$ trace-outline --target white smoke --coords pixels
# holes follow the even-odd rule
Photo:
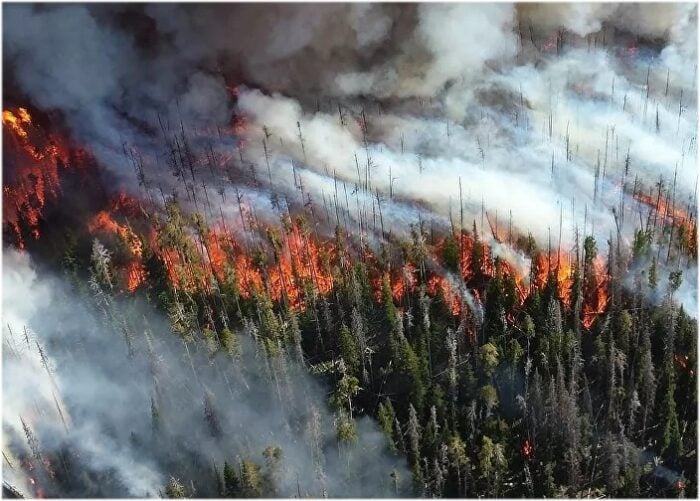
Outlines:
[[[129,357],[123,335],[104,318],[98,316],[58,278],[40,277],[27,254],[6,249],[3,259],[4,296],[3,407],[4,449],[10,454],[31,456],[20,418],[31,427],[45,459],[58,448],[67,448],[72,465],[79,470],[68,483],[56,484],[47,479],[35,480],[48,492],[70,497],[87,494],[90,483],[84,480],[94,474],[112,474],[110,482],[100,485],[94,496],[156,496],[174,472],[167,469],[170,457],[198,458],[206,467],[193,476],[201,488],[211,490],[216,486],[211,467],[218,465],[220,475],[223,462],[235,463],[240,458],[249,458],[263,464],[262,450],[269,445],[280,446],[283,457],[278,479],[279,495],[290,497],[298,492],[321,497],[324,488],[329,495],[391,495],[396,493],[390,475],[394,469],[401,478],[409,478],[404,459],[388,454],[384,435],[368,417],[357,419],[358,439],[341,455],[336,444],[334,419],[327,402],[328,391],[288,359],[276,384],[266,378],[265,355],[256,351],[247,335],[240,335],[244,353],[240,360],[222,356],[210,359],[200,343],[191,344],[186,352],[166,323],[150,307],[133,300],[117,307],[136,321],[128,321],[128,329],[134,329],[133,356]],[[213,438],[208,431],[201,400],[209,392],[220,421],[221,434]],[[26,494],[35,494],[19,461],[6,477]],[[158,440],[153,439],[151,398],[157,400],[165,434]],[[318,442],[315,446],[306,427],[314,407],[318,413]],[[319,478],[312,447],[323,450],[323,478]],[[281,403],[275,400],[278,384],[291,393]],[[51,374],[44,367],[37,347],[42,346]],[[152,343],[156,359],[149,354],[148,342]],[[37,459],[33,471],[38,472],[42,468]],[[24,327],[28,328],[28,345],[24,339]],[[363,468],[370,461],[373,470]]]
[[[690,4],[486,4],[185,6],[149,5],[144,9],[113,6],[11,6],[5,15],[7,63],[19,85],[40,107],[62,109],[72,130],[135,192],[135,175],[123,153],[125,144],[139,153],[147,176],[167,193],[185,187],[165,171],[171,152],[160,134],[171,140],[180,132],[225,126],[234,102],[225,86],[229,76],[249,83],[239,88],[235,112],[247,118],[243,144],[190,132],[190,147],[204,157],[210,149],[224,161],[228,173],[209,176],[206,160],[194,161],[198,177],[233,201],[232,185],[247,194],[272,187],[290,203],[313,204],[317,213],[340,213],[357,223],[381,210],[385,225],[400,234],[417,212],[443,224],[464,210],[466,225],[475,221],[484,234],[483,211],[511,224],[522,234],[532,233],[542,247],[559,241],[571,248],[576,229],[602,240],[617,232],[615,217],[624,222],[620,234],[629,240],[640,205],[628,194],[637,183],[649,190],[662,177],[668,190],[676,176],[674,195],[681,205],[692,201],[696,184],[697,114],[695,96],[696,67],[684,58],[696,58],[697,7]],[[210,197],[196,181],[189,189],[200,200]],[[234,217],[235,205],[225,201],[221,212]],[[151,22],[148,39],[134,27]],[[273,206],[258,215],[278,219]]]
[[[7,84],[42,109],[60,111],[76,140],[85,144],[134,194],[139,190],[131,167],[123,155],[125,145],[141,153],[147,177],[167,193],[182,187],[166,168],[169,153],[160,124],[169,140],[184,129],[200,154],[210,148],[225,161],[226,172],[210,173],[204,160],[193,165],[199,180],[208,182],[210,199],[221,189],[221,210],[230,228],[240,228],[235,190],[243,194],[243,204],[273,221],[291,205],[309,205],[331,221],[354,226],[372,220],[371,230],[405,234],[418,218],[445,228],[458,221],[463,208],[467,229],[474,222],[483,236],[491,232],[483,214],[523,235],[532,234],[540,244],[572,248],[577,234],[594,234],[600,245],[616,232],[621,200],[625,208],[621,237],[626,240],[648,209],[633,200],[630,191],[637,182],[648,191],[662,176],[667,190],[676,175],[675,198],[680,207],[693,203],[697,182],[697,107],[696,100],[697,8],[694,4],[480,4],[166,5],[10,5],[2,10]],[[142,437],[150,425],[151,378],[143,358],[129,365],[121,338],[108,338],[78,312],[66,307],[64,286],[37,276],[24,255],[5,252],[3,317],[13,330],[12,350],[3,350],[4,425],[7,448],[27,452],[19,415],[35,428],[41,445],[71,444],[99,471],[114,471],[132,495],[154,494],[171,472],[162,471],[154,457],[130,449],[131,431]],[[232,427],[250,438],[250,443],[216,443],[192,423],[201,423],[201,391],[177,379],[189,405],[170,425],[189,453],[213,452],[219,464],[235,450],[257,455],[270,441],[280,441],[290,468],[283,479],[284,494],[295,494],[297,472],[311,495],[321,495],[306,445],[283,431],[294,418],[241,390],[242,400],[220,404]],[[382,437],[371,423],[362,421],[355,458],[371,454],[372,470],[349,491],[339,461],[327,465],[329,493],[363,495],[391,494],[381,479],[395,464],[381,453]],[[54,409],[51,382],[34,345],[22,346],[25,324],[51,357],[60,394],[74,420],[67,435]],[[676,295],[691,315],[697,308],[697,265],[683,263],[684,281]],[[205,132],[229,125],[232,111],[247,118],[242,143]],[[182,348],[161,335],[166,367],[182,371]],[[323,410],[323,391],[299,372],[297,389]],[[504,244],[491,243],[495,253],[524,271],[528,260]],[[204,372],[200,375],[218,396],[229,391],[218,377]],[[141,306],[134,307],[162,332],[168,327]],[[332,415],[321,409],[325,437],[332,435]],[[270,188],[285,199],[277,207],[269,200]],[[226,84],[240,82],[236,104]],[[26,490],[26,478],[9,473]],[[37,416],[34,399],[45,414]],[[206,198],[196,185],[197,200]],[[110,494],[124,492],[109,485]],[[253,389],[268,393],[266,384]]]

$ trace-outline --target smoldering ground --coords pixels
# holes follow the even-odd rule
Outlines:
[[[6,250],[4,257],[4,327],[3,366],[5,452],[13,465],[5,464],[5,478],[27,495],[35,495],[39,487],[49,496],[157,496],[171,477],[198,479],[185,486],[199,497],[216,495],[215,466],[220,476],[223,463],[250,459],[264,466],[263,450],[270,445],[282,448],[281,462],[271,475],[279,496],[393,496],[407,488],[409,476],[404,459],[387,453],[386,440],[377,425],[366,417],[358,420],[358,441],[353,445],[338,447],[335,434],[335,417],[329,408],[329,389],[311,378],[288,351],[281,346],[279,357],[269,362],[251,332],[240,336],[243,351],[240,357],[211,356],[205,343],[190,343],[186,349],[169,330],[167,322],[140,300],[117,300],[106,310],[112,322],[71,291],[60,278],[37,272],[28,255]],[[36,439],[32,446],[22,422]]]

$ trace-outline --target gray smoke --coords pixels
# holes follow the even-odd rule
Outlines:
[[[3,360],[3,452],[12,459],[14,468],[5,468],[6,479],[27,494],[35,493],[17,459],[21,454],[29,456],[36,472],[41,469],[27,443],[21,419],[31,427],[43,454],[61,448],[71,451],[75,485],[46,482],[47,491],[70,497],[93,495],[97,497],[156,496],[171,476],[185,473],[167,469],[178,457],[194,459],[203,466],[195,480],[214,487],[213,465],[221,471],[224,460],[234,464],[242,458],[266,464],[261,452],[270,444],[282,448],[282,458],[276,479],[280,496],[291,497],[299,493],[312,496],[395,496],[392,471],[408,486],[409,473],[402,458],[389,455],[384,435],[367,416],[357,421],[358,440],[353,444],[340,449],[335,438],[335,417],[328,405],[329,390],[314,380],[283,351],[280,357],[268,363],[250,333],[239,335],[244,351],[236,360],[222,355],[211,358],[205,343],[190,343],[187,351],[165,321],[139,300],[127,300],[117,307],[128,319],[125,324],[132,333],[132,357],[121,331],[112,327],[113,323],[98,314],[57,277],[38,273],[28,255],[7,249],[3,258],[4,299]],[[112,474],[113,479],[93,492],[82,478],[84,471]],[[209,395],[221,431],[212,437],[211,425],[206,419],[203,401]],[[159,408],[160,432],[153,432],[151,398]],[[48,358],[48,369],[40,357],[39,346]],[[317,413],[317,430],[312,429],[313,413]]]
[[[601,243],[617,233],[629,243],[638,218],[649,210],[630,196],[634,189],[650,190],[661,179],[680,209],[695,206],[697,134],[696,61],[697,7],[692,4],[374,4],[274,5],[9,6],[4,13],[6,66],[21,90],[39,107],[62,111],[70,128],[122,182],[122,187],[142,196],[125,149],[141,158],[153,199],[157,187],[168,193],[184,188],[166,171],[171,152],[166,143],[186,129],[199,181],[188,189],[201,201],[219,191],[228,227],[237,226],[236,189],[259,216],[275,222],[290,205],[310,207],[330,226],[339,222],[378,235],[382,226],[399,235],[418,217],[443,227],[463,209],[467,224],[474,220],[483,236],[491,233],[483,215],[534,236],[542,247],[560,242],[571,250],[576,234],[593,234]],[[233,112],[245,118],[245,127],[235,139],[215,132],[228,126]],[[213,152],[223,169],[213,172],[204,155]],[[274,191],[282,203],[264,203],[265,192]],[[239,83],[235,100],[226,82]],[[687,264],[688,275],[693,276],[695,265]],[[371,216],[371,228],[361,226]],[[210,208],[208,218],[220,216]]]
[[[194,166],[199,181],[206,181],[211,199],[219,189],[227,227],[239,228],[236,189],[258,216],[274,221],[291,205],[310,205],[328,229],[338,221],[352,228],[372,219],[363,232],[379,234],[379,205],[385,230],[404,235],[419,218],[442,227],[459,220],[460,180],[466,225],[475,224],[497,253],[525,272],[529,259],[492,238],[483,216],[535,237],[540,245],[573,247],[576,232],[596,235],[600,247],[619,230],[625,243],[649,210],[630,196],[637,182],[648,193],[662,175],[667,191],[676,176],[675,199],[679,207],[695,207],[697,136],[697,7],[693,4],[498,4],[78,5],[6,5],[3,14],[6,82],[40,109],[60,111],[75,139],[85,144],[133,195],[143,196],[143,189],[183,190],[166,167],[170,152],[162,137],[171,140],[184,129],[200,157],[211,147],[223,168],[212,172],[201,158]],[[11,349],[4,349],[4,426],[10,449],[26,450],[20,415],[34,428],[43,447],[70,443],[95,470],[114,471],[132,495],[153,494],[168,479],[155,456],[168,448],[155,448],[152,455],[125,445],[150,435],[150,400],[155,390],[143,332],[138,332],[137,355],[129,360],[123,339],[98,329],[99,321],[74,310],[75,303],[60,281],[37,277],[26,257],[6,252],[3,310],[14,333]],[[172,386],[170,436],[209,465],[239,454],[256,456],[271,442],[283,447],[283,495],[296,494],[297,478],[305,492],[321,496],[323,481],[331,494],[375,495],[392,493],[387,473],[400,466],[382,452],[383,439],[368,421],[359,422],[360,439],[350,458],[373,466],[348,490],[346,458],[331,454],[321,483],[304,434],[285,431],[308,419],[308,411],[269,405],[271,384],[250,377],[266,369],[256,364],[229,376],[235,399],[220,374],[225,362],[196,353],[202,387],[188,375],[182,347],[163,334],[169,327],[143,305],[133,304],[134,318],[146,318]],[[292,367],[295,380],[290,387],[318,409],[324,438],[332,436],[333,416],[326,410],[324,390]],[[66,433],[54,408],[51,382],[34,345],[22,346],[21,330],[26,324],[52,360],[57,394],[73,419]],[[225,424],[226,440],[214,441],[203,425],[203,386],[214,394]],[[697,310],[696,263],[682,263],[685,278],[677,296],[691,315]],[[141,155],[149,184],[139,188],[124,149]],[[240,137],[219,136],[216,129],[230,127],[233,112],[247,119]],[[676,264],[660,266],[662,283]],[[106,486],[107,494],[121,493],[119,486]],[[227,87],[232,81],[238,86],[236,99]],[[278,204],[271,203],[270,190],[281,196]],[[198,200],[206,198],[197,185]]]

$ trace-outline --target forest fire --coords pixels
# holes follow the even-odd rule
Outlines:
[[[303,291],[306,284],[310,284],[319,294],[324,295],[329,293],[333,286],[333,278],[330,272],[328,264],[332,258],[333,250],[331,246],[319,246],[307,232],[300,229],[299,224],[293,224],[284,237],[283,252],[276,257],[277,266],[270,269],[270,283],[273,297],[277,299],[286,295],[292,306],[299,306],[303,300]]]
[[[146,277],[146,275],[142,265],[139,261],[134,260],[129,263],[126,270],[127,282],[126,286],[128,291],[133,293],[144,281]]]
[[[572,274],[572,266],[569,260],[568,255],[562,252],[554,252],[548,255],[544,253],[539,253],[533,260],[533,279],[534,287],[539,290],[543,290],[547,285],[551,277],[556,284],[558,296],[567,307],[571,307],[571,287],[573,279]]]
[[[272,262],[259,261],[259,266],[255,266],[252,261],[241,249],[230,234],[221,230],[212,232],[208,241],[208,249],[214,270],[220,279],[224,279],[227,268],[233,270],[238,281],[238,287],[244,297],[267,290],[274,301],[287,301],[292,307],[301,308],[305,303],[305,287],[310,284],[318,294],[328,294],[333,286],[333,278],[329,269],[329,263],[333,253],[333,248],[329,243],[323,244],[315,241],[295,223],[280,235],[277,231],[268,230],[268,236],[272,249]],[[224,250],[223,241],[227,244],[228,249]]]
[[[264,289],[263,275],[239,246],[226,229],[215,229],[209,233],[206,248],[213,270],[219,280],[224,281],[230,279],[230,275],[234,276],[239,293],[245,298],[249,298],[257,293],[261,293]]]
[[[31,116],[25,108],[19,108],[13,111],[9,109],[3,111],[3,121],[5,156],[6,166],[5,173],[6,178],[3,187],[3,223],[12,227],[18,243],[18,247],[23,248],[25,236],[30,235],[35,239],[39,239],[39,223],[45,206],[49,198],[55,199],[60,189],[60,183],[58,169],[58,159],[66,159],[66,149],[53,137],[48,135],[39,127],[34,124]]]
[[[238,292],[246,299],[266,291],[274,301],[287,301],[290,306],[301,309],[305,303],[305,289],[308,284],[318,294],[328,294],[333,286],[333,279],[329,269],[329,263],[334,251],[330,243],[323,244],[316,241],[295,223],[282,233],[267,231],[272,249],[272,261],[260,247],[253,258],[246,253],[236,238],[224,226],[200,231],[201,258],[197,258],[194,253],[184,257],[171,246],[172,242],[168,237],[174,232],[187,242],[186,247],[192,249],[198,248],[194,238],[174,228],[151,235],[150,241],[157,246],[173,287],[194,290],[200,286],[209,291],[209,281],[202,278],[213,273],[216,279],[223,283],[234,277]]]
[[[529,289],[526,283],[526,277],[518,273],[517,268],[505,260],[501,260],[500,264],[503,275],[513,280],[518,298],[518,304],[522,305],[525,301],[529,293]]]
[[[586,329],[590,329],[598,315],[604,313],[609,299],[608,294],[608,286],[610,278],[607,272],[605,259],[599,256],[592,262],[592,266],[588,277],[584,276],[582,323]]]
[[[689,356],[676,353],[674,355],[674,362],[676,366],[684,371],[688,372],[690,376],[693,376],[694,372],[689,366]]]
[[[552,280],[556,285],[557,295],[565,307],[572,308],[573,265],[567,253],[554,251],[548,255],[539,251],[533,258],[530,277],[525,276],[517,271],[516,267],[506,260],[500,259],[498,265],[500,276],[512,280],[517,296],[517,305],[522,305],[533,290],[543,291]],[[589,330],[598,314],[604,313],[607,302],[607,286],[609,278],[607,274],[605,260],[599,256],[594,261],[590,270],[590,276],[583,288],[582,324]],[[480,243],[481,252],[474,253],[474,240],[470,234],[463,234],[460,267],[464,280],[468,284],[480,276],[487,279],[496,278],[497,271],[488,246]],[[446,297],[459,297],[449,292],[451,287],[443,277],[435,276],[429,280],[429,289],[433,295],[439,289],[446,293]],[[440,252],[444,252],[444,240],[435,247]],[[459,310],[456,306],[459,300],[454,298],[453,309],[456,315]],[[482,266],[473,267],[472,263],[477,258]]]
[[[143,251],[143,244],[141,240],[128,224],[120,224],[114,218],[113,214],[120,213],[134,213],[136,209],[136,201],[122,193],[113,200],[110,208],[113,212],[106,210],[99,211],[88,223],[88,231],[94,235],[101,233],[106,234],[116,235],[128,254],[128,260],[124,269],[120,271],[127,291],[133,292],[142,284],[147,276],[142,263]]]
[[[418,282],[416,275],[416,268],[413,264],[409,262],[402,267],[400,271],[400,276],[392,285],[392,294],[395,301],[400,302],[406,292],[414,292]]]
[[[639,191],[634,194],[634,199],[650,208],[649,218],[652,225],[656,225],[658,223],[662,225],[668,224],[677,227],[685,233],[687,244],[691,252],[695,252],[697,244],[697,222],[693,215],[682,208],[680,205],[676,206],[674,201],[670,200],[668,195],[663,196],[660,189],[656,196]]]
[[[441,294],[453,316],[460,316],[462,309],[462,304],[461,299],[457,291],[454,291],[451,283],[444,277],[438,275],[434,275],[428,280],[427,291],[431,296],[436,297]]]
[[[188,237],[183,228],[176,240],[187,238],[191,249],[200,249],[202,257],[195,259],[192,252],[188,257],[175,249],[173,235],[163,237],[162,230],[150,229],[148,241],[157,250],[173,287],[193,291],[200,287],[210,291],[209,271],[221,282],[233,275],[240,293],[245,299],[266,291],[274,301],[282,301],[295,308],[305,308],[307,285],[318,294],[326,295],[334,288],[331,266],[337,253],[333,242],[321,242],[305,229],[305,224],[289,221],[282,231],[266,230],[272,256],[264,252],[257,257],[251,257],[224,226],[201,234],[202,238]],[[47,195],[57,197],[60,184],[57,166],[59,149],[50,138],[44,138],[43,147],[36,145],[41,130],[35,130],[30,114],[23,107],[14,111],[4,110],[3,121],[17,152],[24,160],[19,171],[24,176],[20,185],[5,185],[5,204],[14,204],[6,212],[6,220],[21,236],[20,213],[32,229],[32,234],[38,238],[38,223]],[[115,235],[126,251],[123,267],[119,273],[124,289],[129,292],[135,292],[147,277],[143,262],[143,242],[127,221],[142,220],[141,202],[121,191],[108,205],[89,220],[87,227],[91,234]],[[551,276],[555,279],[559,296],[565,306],[571,307],[571,265],[567,253],[553,252],[548,256],[540,252],[533,260],[532,277],[523,276],[509,261],[501,259],[499,265],[502,278],[507,278],[514,283],[518,304],[522,306],[532,287],[542,291]],[[463,232],[459,241],[459,269],[466,285],[470,283],[477,295],[484,281],[494,278],[497,273],[489,246],[475,238],[471,233]],[[437,273],[429,273],[426,291],[432,296],[441,296],[454,316],[460,316],[462,309],[462,296],[451,281]],[[393,300],[399,304],[407,293],[415,294],[418,283],[417,269],[415,263],[407,262],[389,276]],[[587,292],[583,307],[583,325],[589,329],[598,314],[604,311],[606,303],[604,278],[597,265],[594,288]],[[375,298],[381,299],[381,279],[374,278]],[[236,129],[244,128],[246,119],[242,115],[234,120]],[[443,253],[445,243],[444,239],[434,247],[437,254]],[[249,223],[251,231],[260,226],[252,219]],[[681,217],[682,211],[676,209],[676,217]]]
[[[697,216],[694,210],[697,142],[696,64],[697,5],[653,6],[426,2],[415,4],[131,4],[127,6],[14,4],[3,9],[6,83],[3,109],[4,281],[3,372],[7,379],[3,480],[23,497],[309,498],[508,498],[697,496],[696,392]]]
[[[26,140],[28,138],[28,134],[22,124],[27,125],[31,125],[31,118],[26,109],[19,107],[16,114],[9,110],[4,110],[2,116],[3,124],[7,127],[12,130],[16,137]]]

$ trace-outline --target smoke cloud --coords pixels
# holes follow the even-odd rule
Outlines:
[[[221,193],[221,214],[230,229],[240,226],[236,196],[259,217],[274,222],[291,207],[312,208],[318,233],[330,233],[336,223],[359,229],[374,244],[390,233],[404,237],[419,220],[442,229],[458,223],[462,212],[467,229],[473,224],[495,252],[526,276],[530,260],[492,234],[511,226],[516,235],[532,235],[540,246],[571,250],[583,234],[596,236],[600,249],[613,236],[629,244],[640,221],[647,221],[651,209],[632,195],[652,193],[660,181],[676,207],[694,215],[697,184],[697,6],[693,4],[497,4],[9,5],[3,9],[6,91],[46,111],[58,111],[70,132],[134,195],[181,192],[184,186],[168,167],[172,140],[185,136],[197,158],[192,167],[201,186],[186,186],[201,200]],[[59,278],[38,272],[27,255],[5,250],[3,311],[7,329],[3,354],[5,449],[33,458],[23,421],[36,436],[40,449],[67,449],[74,469],[87,472],[84,485],[61,485],[62,496],[154,496],[169,479],[168,455],[190,455],[214,485],[213,466],[250,457],[263,464],[262,449],[275,444],[284,451],[278,476],[279,495],[396,495],[390,473],[409,479],[404,462],[386,452],[384,436],[368,418],[358,420],[358,443],[339,452],[326,389],[293,360],[281,357],[272,368],[260,352],[253,327],[241,337],[242,358],[211,357],[204,343],[191,353],[172,335],[166,319],[138,300],[118,300],[108,324]],[[659,263],[662,291],[670,271],[681,267],[685,278],[676,296],[691,315],[697,310],[697,264],[682,262]],[[33,490],[18,466],[4,470],[8,479],[26,493]],[[148,181],[140,187],[126,151],[138,154]],[[213,406],[222,430],[213,435],[206,406]],[[161,433],[154,432],[152,401],[162,420]],[[130,354],[122,326],[132,335]],[[475,309],[474,299],[464,290],[465,300]],[[220,215],[203,211],[211,223]],[[115,481],[99,482],[108,471]],[[202,157],[214,156],[218,169]],[[294,397],[280,397],[280,387]]]
[[[56,496],[79,497],[157,496],[171,476],[188,474],[167,469],[178,458],[200,465],[197,495],[206,497],[216,484],[213,469],[246,458],[265,465],[262,451],[270,445],[282,448],[281,464],[275,474],[280,495],[341,496],[349,492],[359,496],[396,495],[392,472],[405,482],[410,477],[404,459],[389,454],[383,434],[367,416],[358,420],[358,441],[340,451],[335,438],[335,417],[328,408],[328,392],[285,352],[269,364],[251,332],[240,337],[243,353],[239,358],[211,357],[204,343],[190,343],[187,350],[170,331],[167,321],[136,300],[108,308],[108,319],[101,316],[59,278],[38,273],[28,255],[7,249],[3,257],[4,311],[3,387],[5,391],[3,421],[6,452],[16,468],[5,468],[6,479],[28,495],[34,492],[13,453],[27,456],[38,476],[42,465],[28,445],[22,423],[26,423],[38,441],[38,451],[64,450],[66,463],[53,465],[72,469],[74,484],[50,483]],[[125,331],[131,332],[131,349],[124,339]],[[158,409],[158,426],[154,425],[153,404]],[[216,418],[207,418],[206,401]]]
[[[653,187],[661,177],[680,207],[694,206],[697,140],[696,67],[686,61],[696,59],[697,7],[691,4],[582,4],[250,5],[44,6],[14,5],[5,10],[6,67],[20,88],[38,107],[61,110],[72,132],[135,194],[139,190],[124,148],[136,151],[152,184],[169,193],[183,189],[165,168],[172,153],[165,142],[186,129],[192,150],[217,154],[228,174],[209,174],[205,161],[195,163],[198,177],[233,201],[233,191],[274,190],[289,202],[315,206],[317,213],[342,213],[354,223],[382,208],[384,223],[401,233],[417,212],[441,226],[461,210],[485,234],[484,214],[534,236],[542,247],[560,242],[572,249],[576,230],[604,240],[618,233],[629,241],[639,211],[649,210],[630,196],[635,189]],[[246,121],[234,141],[206,132],[231,126],[232,113]],[[261,208],[257,215],[275,220],[287,206]],[[207,197],[201,186],[189,186],[200,200]],[[226,215],[235,212],[224,203]]]

